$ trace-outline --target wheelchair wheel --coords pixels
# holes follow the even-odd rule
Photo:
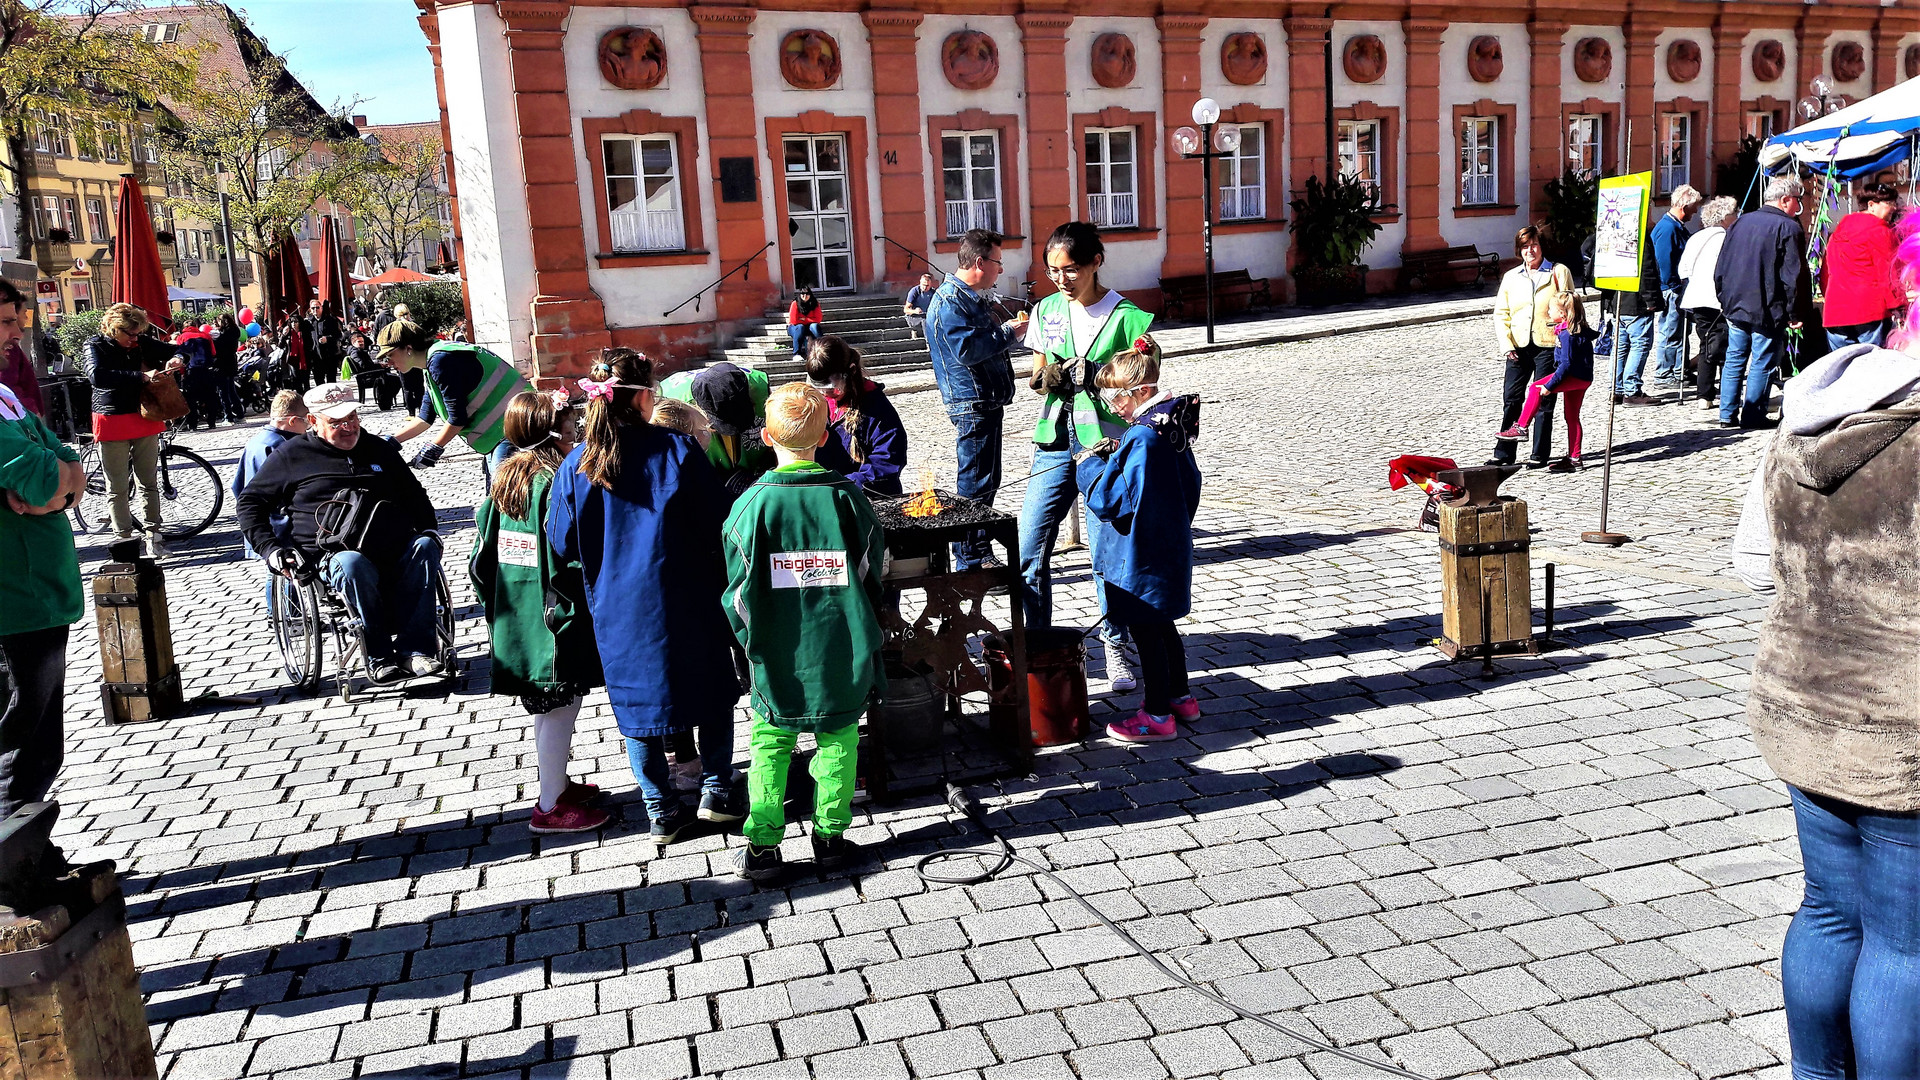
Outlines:
[[[371,671],[367,659],[365,629],[359,618],[337,593],[330,593],[325,600],[329,607],[332,629],[335,642],[336,678],[339,698],[344,705],[354,701],[354,678],[366,677],[371,687]]]
[[[436,606],[435,617],[436,651],[435,658],[446,673],[448,678],[454,677],[455,653],[455,612],[448,583],[443,572],[436,575]]]
[[[318,687],[323,656],[319,587],[313,579],[297,581],[280,574],[273,574],[268,604],[269,615],[288,681],[303,693],[310,693]]]

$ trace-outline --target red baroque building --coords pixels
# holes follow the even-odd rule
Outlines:
[[[1852,99],[1920,73],[1920,8],[1911,0],[1612,0],[1455,3],[1078,0],[784,0],[756,5],[650,0],[416,0],[436,68],[465,278],[476,337],[545,375],[571,374],[603,346],[623,343],[675,361],[704,355],[804,282],[826,289],[903,290],[919,273],[910,253],[951,268],[954,236],[975,224],[1009,233],[1005,281],[1034,278],[1045,236],[1059,222],[1082,217],[1109,227],[1108,282],[1151,307],[1160,278],[1201,269],[1202,171],[1167,145],[1200,96],[1213,97],[1243,136],[1237,157],[1218,168],[1217,265],[1286,281],[1288,200],[1326,166],[1328,89],[1339,166],[1378,184],[1382,231],[1364,260],[1387,278],[1406,253],[1466,243],[1507,255],[1514,229],[1539,215],[1545,186],[1568,162],[1609,172],[1654,169],[1662,190],[1687,181],[1704,190],[1744,134],[1783,131],[1810,78],[1825,72]]]

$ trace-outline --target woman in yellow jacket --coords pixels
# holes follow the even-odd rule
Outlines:
[[[1547,315],[1548,302],[1555,292],[1573,292],[1571,273],[1567,266],[1555,264],[1543,256],[1541,229],[1531,224],[1517,231],[1514,248],[1521,261],[1502,278],[1494,309],[1497,350],[1505,362],[1501,431],[1513,426],[1522,411],[1529,383],[1552,372],[1556,335]],[[1551,461],[1552,420],[1545,409],[1534,417],[1529,468],[1542,468]],[[1513,464],[1519,443],[1497,441],[1493,457],[1487,464]]]

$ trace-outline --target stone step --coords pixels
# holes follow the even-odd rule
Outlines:
[[[843,332],[832,334],[864,350],[870,346],[892,341],[911,341],[904,329],[890,328]],[[735,344],[739,347],[791,350],[792,344],[790,336],[783,332],[777,334],[745,335],[737,339]]]
[[[914,350],[925,351],[925,341],[908,337],[902,333],[898,335],[853,336],[849,340],[865,355],[869,355]],[[754,337],[745,338],[734,343],[730,348],[745,351],[763,354],[792,354],[791,341],[783,336],[779,339]]]
[[[805,365],[792,359],[790,354],[767,354],[738,349],[727,349],[718,359],[767,372],[771,377],[777,374],[798,376],[804,373]],[[930,355],[923,349],[915,351],[893,352],[863,357],[863,368],[870,377],[881,373],[902,370],[929,370],[931,365]]]
[[[845,336],[849,333],[873,331],[896,331],[903,334],[907,331],[904,318],[897,308],[883,314],[869,315],[847,318],[832,318],[822,321],[822,332]],[[749,334],[756,333],[770,337],[787,338],[787,325],[783,319],[770,320],[755,331],[745,331]]]

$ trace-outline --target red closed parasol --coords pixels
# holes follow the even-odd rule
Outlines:
[[[329,306],[337,312],[343,310],[349,291],[346,281],[346,267],[341,255],[337,223],[330,214],[321,219],[319,246],[314,269],[318,297],[324,306]]]
[[[152,323],[164,330],[171,330],[171,311],[167,284],[161,265],[155,232],[145,199],[133,175],[123,174],[116,209],[116,234],[112,280],[112,294],[115,302],[132,304],[144,310]]]
[[[277,309],[280,314],[295,310],[303,311],[314,295],[312,282],[308,274],[303,256],[294,237],[290,233],[284,236],[277,253],[271,261],[274,272],[268,284],[277,297]]]

